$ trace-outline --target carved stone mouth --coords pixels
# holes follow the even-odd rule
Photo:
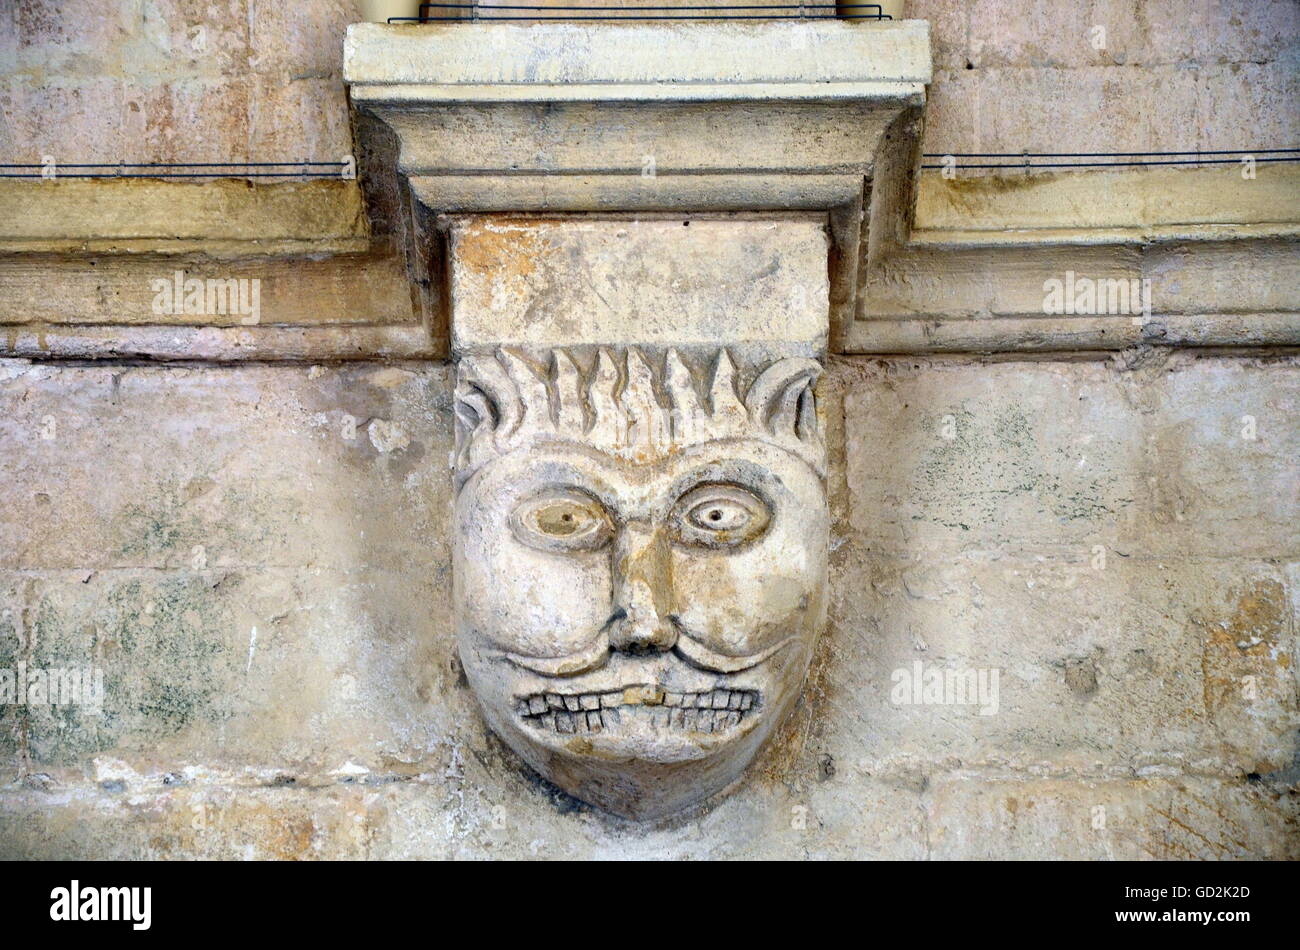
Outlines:
[[[542,693],[520,698],[516,708],[517,714],[532,727],[561,734],[601,732],[637,720],[647,721],[662,728],[691,732],[718,733],[735,727],[759,706],[759,692],[752,690],[718,689],[696,693],[670,692],[654,686],[633,686],[620,691],[574,694]]]

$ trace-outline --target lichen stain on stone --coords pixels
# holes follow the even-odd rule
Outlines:
[[[300,522],[301,503],[290,498],[268,493],[263,486],[226,481],[216,504],[210,504],[209,493],[215,486],[213,480],[202,476],[185,480],[169,479],[141,487],[135,496],[141,499],[124,505],[112,522],[113,533],[121,539],[118,549],[120,556],[148,561],[181,554],[189,563],[193,545],[201,544],[206,551],[215,552],[241,547],[284,544],[288,535],[285,526]]]
[[[23,713],[26,707],[13,703],[0,703],[0,757],[8,757],[16,755],[20,749]],[[21,655],[20,651],[21,645],[20,636],[12,609],[8,609],[0,613],[0,669],[14,670]]]
[[[973,411],[965,405],[930,415],[921,426],[934,436],[933,444],[915,468],[913,506],[922,513],[913,517],[968,531],[972,525],[996,520],[1011,499],[1028,498],[1041,510],[1061,520],[1092,520],[1113,514],[1128,506],[1133,499],[1114,497],[1108,487],[1115,479],[1101,474],[1077,474],[1073,469],[1075,455],[1066,447],[1055,450],[1056,461],[1046,456],[1028,413],[1019,407],[1004,408],[991,416]],[[962,485],[998,485],[978,492],[964,491]],[[947,416],[953,435],[945,439],[942,430]]]
[[[1062,177],[1061,173],[1045,172],[1038,170],[1032,176],[1014,175],[958,176],[950,179],[939,176],[924,176],[924,187],[928,190],[933,190],[954,203],[961,202],[962,206],[976,211],[980,205],[972,204],[984,196],[1011,193],[1022,193],[1039,189],[1050,185]]]
[[[145,749],[157,741],[177,735],[197,720],[220,718],[224,687],[237,661],[221,633],[232,628],[232,620],[201,577],[171,576],[155,583],[132,579],[103,591],[75,591],[76,600],[50,593],[35,605],[32,665],[48,668],[82,669],[88,665],[103,668],[103,716],[93,716],[77,706],[47,707],[32,729],[33,760],[53,764],[70,764],[87,755],[134,745]]]

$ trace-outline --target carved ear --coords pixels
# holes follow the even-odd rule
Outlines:
[[[508,435],[516,429],[523,417],[517,388],[499,362],[491,357],[467,357],[459,361],[454,399],[454,411],[457,423],[458,449],[462,454],[474,439],[491,434]]]
[[[811,358],[787,358],[775,362],[760,374],[749,389],[745,402],[751,421],[772,435],[807,442],[816,438],[817,430],[813,389],[823,370],[821,364]]]

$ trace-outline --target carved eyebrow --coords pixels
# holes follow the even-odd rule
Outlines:
[[[697,464],[682,471],[674,476],[663,493],[670,501],[674,502],[698,486],[710,483],[734,484],[757,495],[772,508],[775,497],[786,491],[785,484],[778,474],[762,464],[745,459],[718,459],[702,464]]]
[[[594,473],[566,458],[552,455],[537,460],[531,451],[527,457],[531,463],[511,482],[511,487],[518,489],[512,494],[520,498],[537,493],[548,488],[560,488],[571,487],[587,493],[611,510],[617,493],[611,486],[612,467],[608,473]]]

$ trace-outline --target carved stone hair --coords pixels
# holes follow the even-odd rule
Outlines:
[[[549,370],[520,355],[501,348],[492,356],[470,356],[460,360],[455,395],[456,444],[455,461],[457,487],[488,460],[532,442],[555,441],[575,443],[634,461],[650,461],[694,444],[728,438],[752,438],[775,444],[803,458],[818,474],[824,474],[825,452],[818,429],[813,388],[823,368],[813,358],[782,358],[763,368],[741,398],[735,366],[726,350],[718,351],[705,396],[693,371],[673,349],[667,352],[663,372],[652,366],[638,349],[626,349],[622,368],[611,351],[600,349],[591,372],[586,374],[565,350],[552,350]]]

